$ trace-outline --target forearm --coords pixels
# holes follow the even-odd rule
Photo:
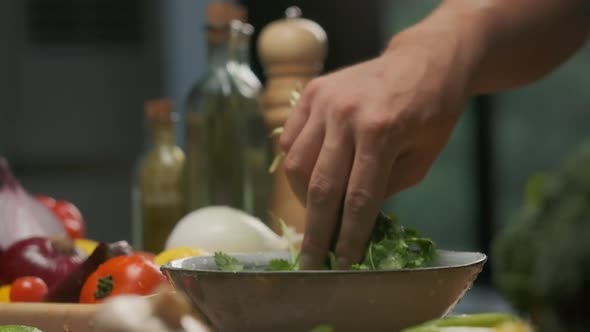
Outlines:
[[[520,86],[535,81],[550,72],[574,54],[585,42],[590,34],[590,0],[446,0],[429,17],[400,35],[399,39],[403,40],[408,35],[424,35],[433,32],[448,34],[449,47],[455,47],[453,54],[458,58],[459,64],[465,67],[465,93],[469,95],[494,92]],[[392,45],[402,42],[394,38]]]

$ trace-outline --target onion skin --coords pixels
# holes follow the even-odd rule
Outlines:
[[[14,176],[11,171],[6,160],[0,156],[0,250],[5,250],[17,242],[23,240],[34,237],[43,237],[66,236],[66,231],[62,223],[53,213],[26,191]]]
[[[86,258],[85,253],[71,244],[71,240],[59,240],[40,237],[33,237],[15,243],[0,255],[0,285],[4,284],[11,283],[17,278],[25,276],[35,276],[43,279],[49,288],[56,284],[67,276],[81,264]]]

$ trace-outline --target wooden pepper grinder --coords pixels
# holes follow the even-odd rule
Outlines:
[[[290,7],[285,11],[286,17],[271,23],[262,29],[257,46],[257,50],[267,78],[266,86],[261,97],[261,103],[267,126],[272,129],[282,127],[287,119],[289,113],[292,109],[291,102],[291,96],[294,91],[303,89],[306,84],[323,70],[324,62],[327,52],[327,37],[325,31],[316,23],[308,19],[302,18],[301,10],[296,7]],[[294,227],[296,231],[303,232],[305,224],[305,210],[292,191],[282,168],[280,167],[274,172],[271,211],[275,216],[284,220],[287,225]],[[273,142],[275,155],[280,155],[279,137],[275,136]],[[278,229],[279,225],[273,224],[274,229]]]

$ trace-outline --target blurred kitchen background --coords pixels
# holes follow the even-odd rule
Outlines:
[[[143,102],[167,95],[181,107],[191,85],[203,74],[206,67],[206,45],[203,30],[207,0],[2,0],[0,4],[0,30],[2,45],[0,55],[0,154],[8,159],[16,175],[30,192],[43,193],[74,202],[83,213],[88,225],[88,237],[111,241],[131,238],[131,184],[134,165],[143,147]],[[590,103],[590,47],[586,47],[565,65],[540,82],[519,90],[473,99],[451,141],[423,183],[389,201],[386,209],[397,213],[405,224],[418,228],[446,248],[487,251],[496,231],[510,221],[511,216],[522,203],[523,185],[532,172],[556,168],[562,157],[589,135],[588,126]],[[244,0],[250,20],[257,32],[271,21],[282,18],[286,7],[297,4],[305,16],[317,22],[328,32],[329,46],[326,70],[332,70],[376,55],[392,35],[424,17],[440,1],[424,0],[350,0],[328,1],[302,0]],[[492,310],[505,304],[482,286],[458,308],[463,311]],[[253,68],[264,83],[264,77],[252,44]],[[485,274],[480,285],[486,285]]]

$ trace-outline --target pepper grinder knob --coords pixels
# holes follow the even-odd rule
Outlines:
[[[285,11],[285,18],[271,23],[261,31],[258,43],[258,52],[267,77],[288,76],[314,76],[321,72],[327,51],[327,39],[326,32],[317,23],[302,17],[302,12],[298,7],[292,6]]]

